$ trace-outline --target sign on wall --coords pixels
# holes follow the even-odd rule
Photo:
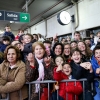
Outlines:
[[[12,21],[19,22],[30,22],[30,14],[28,13],[15,12],[9,11],[0,11],[0,20]]]

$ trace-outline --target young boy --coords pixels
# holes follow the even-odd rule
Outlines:
[[[10,45],[11,40],[9,36],[3,36],[2,41],[3,43],[0,47],[0,51],[3,52],[4,52],[4,51],[8,45]]]
[[[59,100],[67,100],[65,99],[70,100],[75,100],[75,96],[76,96],[76,100],[80,100],[78,98],[78,95],[82,93],[83,90],[82,89],[81,83],[80,82],[76,82],[76,84],[75,86],[75,82],[66,82],[68,83],[64,82],[60,82],[62,83],[59,83],[59,93],[58,91],[59,96]],[[71,74],[72,70],[70,65],[67,63],[63,63],[61,67],[61,65],[54,69],[54,79],[58,81],[60,81],[66,79],[72,79],[73,76]],[[67,92],[67,96],[66,94]]]
[[[71,41],[70,46],[71,44],[71,49],[76,49],[77,47],[77,41]]]
[[[96,78],[100,78],[100,45],[98,45],[94,48],[93,52],[93,56],[91,60],[91,62],[93,69],[95,77]],[[97,94],[94,96],[94,100],[99,100],[100,98],[100,80],[95,80],[94,82],[94,86],[96,90]]]
[[[24,43],[26,44],[22,45],[21,44],[21,49],[22,53],[24,56],[24,61],[26,61],[26,57],[28,54],[28,53],[32,52],[32,44],[33,36],[30,34],[25,34],[23,38],[24,39]]]
[[[82,56],[81,52],[77,49],[73,50],[72,50],[71,54],[71,58],[72,60],[70,64],[72,68],[72,76],[76,79],[86,78],[87,80],[85,83],[85,100],[93,100],[93,99],[92,95],[90,91],[91,91],[91,84],[90,86],[91,82],[93,82],[94,79],[93,70],[90,62],[83,62],[81,58],[82,58]],[[82,95],[81,98],[83,98]]]
[[[10,26],[6,26],[5,29],[5,34],[4,32],[3,36],[9,36],[11,39],[12,42],[15,38],[14,34],[11,32],[11,27]]]

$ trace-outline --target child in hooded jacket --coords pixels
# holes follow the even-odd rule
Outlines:
[[[59,88],[58,92],[59,96],[59,100],[79,100],[78,98],[78,94],[79,96],[81,94],[83,90],[80,82],[66,82],[68,83],[64,82],[60,82],[59,84]],[[60,65],[54,69],[54,75],[53,76],[56,81],[59,81],[67,79],[67,80],[72,79],[73,79],[73,76],[71,74],[72,70],[70,65],[67,63],[62,63],[64,64]]]
[[[100,45],[98,45],[94,48],[93,53],[93,55],[91,59],[92,68],[93,68],[95,78],[100,78]],[[94,87],[97,93],[94,97],[94,100],[99,100],[100,98],[100,80],[95,80],[94,83]]]

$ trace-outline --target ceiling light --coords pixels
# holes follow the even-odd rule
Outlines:
[[[10,21],[10,23],[14,23],[14,21]]]

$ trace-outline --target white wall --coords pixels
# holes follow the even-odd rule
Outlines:
[[[100,26],[100,0],[82,0],[84,1],[80,2],[78,8],[79,6],[79,28],[78,26],[77,30],[81,30],[95,27]]]
[[[57,15],[51,18],[47,21],[47,31],[48,37],[52,37],[57,34],[58,35],[62,35],[67,33],[71,33],[72,32],[71,29],[72,31],[71,23],[67,24],[69,25],[63,25],[65,26],[60,25],[57,20]],[[68,12],[71,13],[72,9],[69,9]]]
[[[79,25],[77,29],[75,30],[80,31],[87,29],[95,27],[100,26],[100,0],[80,0],[82,1],[78,3],[79,17]],[[69,24],[64,26],[60,25],[57,21],[57,15],[53,16],[51,16],[51,18],[47,20],[47,35],[48,33],[47,37],[51,37],[55,35],[57,33],[59,35],[70,33],[74,33],[72,32],[75,31],[73,27],[74,25],[70,23]],[[29,29],[31,29],[31,32],[32,34],[37,33],[42,33],[40,34],[45,35],[46,33],[45,28],[46,30],[45,26],[45,22],[42,22],[38,24],[33,26]],[[71,14],[69,15],[73,15],[75,12],[74,13],[75,9],[75,8],[73,5],[72,7],[66,10],[67,11]]]
[[[41,33],[39,34],[45,35],[46,34],[45,27],[45,22],[44,21],[39,24],[35,25],[31,27],[31,34],[36,34]]]

